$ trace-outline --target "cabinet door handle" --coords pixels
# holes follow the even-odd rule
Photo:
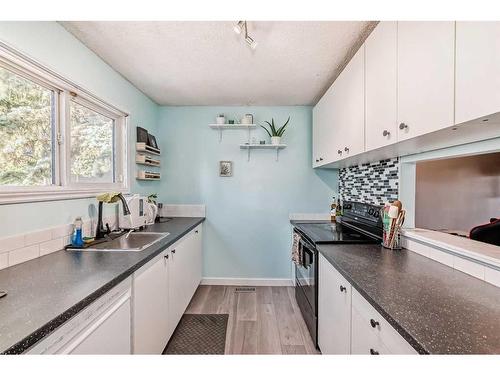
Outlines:
[[[345,146],[344,151],[348,153],[349,152],[349,148],[347,146],[346,148]]]
[[[319,162],[319,159],[315,159],[316,162]]]
[[[169,259],[169,254],[167,254],[163,257],[166,259]]]
[[[337,151],[339,155],[342,155],[342,150],[339,150]]]
[[[373,328],[375,328],[375,327],[380,325],[380,323],[379,322],[374,320],[375,319],[370,319],[370,323]]]
[[[402,123],[399,124],[399,129],[402,130],[407,129],[408,127],[408,125],[402,122]]]
[[[174,253],[175,255],[176,250],[174,249],[171,251],[173,255]]]
[[[321,157],[318,159],[321,161],[323,161],[323,158]]]
[[[388,130],[384,130],[383,132],[383,136],[386,137],[390,135],[390,132]]]
[[[341,285],[340,286],[340,292],[346,292],[346,287],[345,287]]]
[[[373,355],[378,355],[381,354],[377,351],[371,348],[370,349],[370,354]]]
[[[197,230],[195,230],[195,233],[199,233],[199,231]]]

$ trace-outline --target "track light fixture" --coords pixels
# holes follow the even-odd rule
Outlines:
[[[247,25],[247,21],[238,21],[236,25],[234,27],[234,31],[238,34],[244,33],[245,42],[251,47],[249,48],[255,49],[257,45],[257,43],[253,38],[248,35]]]

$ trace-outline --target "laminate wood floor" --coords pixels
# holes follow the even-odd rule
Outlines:
[[[201,285],[197,290],[185,313],[192,314],[229,314],[225,350],[225,354],[318,354],[313,343],[294,297],[294,287],[255,287],[255,291],[236,292],[236,286],[207,286]]]

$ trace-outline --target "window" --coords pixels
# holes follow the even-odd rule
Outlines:
[[[70,176],[71,182],[78,183],[92,183],[105,182],[110,183],[115,182],[114,169],[114,132],[115,122],[114,120],[83,105],[72,101],[70,105]]]
[[[0,203],[23,202],[33,200],[47,200],[91,196],[106,190],[127,191],[126,144],[126,114],[103,102],[84,90],[4,46],[0,42]]]
[[[0,66],[0,150],[0,185],[15,186],[40,186],[53,184],[53,165],[54,103],[54,91],[42,86]]]

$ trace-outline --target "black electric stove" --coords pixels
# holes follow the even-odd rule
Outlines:
[[[300,221],[294,222],[294,233],[300,234],[299,251],[301,258],[300,263],[295,265],[296,282],[295,293],[296,299],[312,338],[317,347],[317,322],[318,274],[318,255],[317,244],[353,244],[380,243],[382,239],[382,222],[380,216],[380,206],[348,201],[344,203],[343,214],[339,222],[322,222]]]

